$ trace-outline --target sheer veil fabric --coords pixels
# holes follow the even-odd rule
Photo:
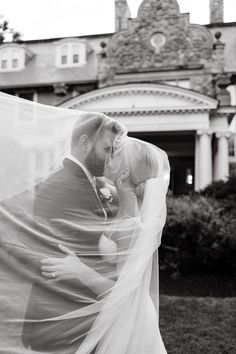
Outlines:
[[[158,248],[161,242],[161,237],[166,218],[166,195],[168,187],[170,169],[166,153],[157,147],[143,142],[155,155],[158,162],[158,172],[156,176],[145,181],[138,212],[135,216],[126,215],[118,219],[119,203],[113,208],[100,195],[82,169],[67,157],[70,153],[72,136],[75,125],[83,132],[88,122],[100,117],[97,130],[101,131],[109,124],[119,124],[101,113],[90,113],[47,106],[23,100],[19,98],[0,93],[0,234],[0,353],[9,354],[23,353],[86,354],[162,354],[166,352],[160,333],[158,323],[159,294],[158,277]],[[41,272],[41,261],[48,257],[59,258],[66,257],[57,244],[62,245],[73,252],[88,268],[93,270],[93,276],[86,284],[80,278],[72,279],[46,279]],[[114,142],[114,147],[122,145],[128,138],[124,127],[120,125],[120,132]],[[97,284],[99,290],[104,279],[108,279],[112,284],[108,289],[97,291],[88,283]],[[118,246],[111,248],[101,247],[100,239],[103,236]],[[114,260],[111,263],[107,256]]]

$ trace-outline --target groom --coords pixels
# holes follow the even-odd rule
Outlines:
[[[96,189],[95,177],[103,175],[105,161],[110,156],[116,138],[124,133],[123,127],[105,115],[98,113],[87,113],[83,125],[79,121],[75,126],[72,134],[71,145],[71,155],[64,160],[62,169],[51,176],[41,185],[36,193],[34,204],[34,210],[35,220],[41,224],[45,224],[50,232],[50,240],[40,240],[36,247],[42,252],[43,258],[51,256],[62,257],[62,251],[69,249],[77,254],[82,253],[84,257],[75,257],[78,262],[78,281],[74,282],[69,279],[60,279],[60,274],[53,269],[41,267],[43,271],[41,279],[33,284],[26,311],[22,337],[22,341],[25,347],[36,351],[68,354],[73,353],[77,350],[82,340],[79,336],[91,327],[94,317],[89,322],[87,318],[76,319],[38,322],[42,320],[56,317],[81,308],[89,304],[89,299],[96,299],[97,295],[112,286],[113,281],[102,272],[102,260],[99,258],[99,269],[91,269],[90,264],[89,254],[98,254],[98,241],[101,235],[99,231],[79,230],[76,226],[82,224],[92,225],[104,222],[107,216],[106,211],[99,198]],[[94,272],[99,278],[99,289],[92,281]],[[89,253],[87,257],[83,253]],[[97,261],[93,259],[93,265]],[[58,248],[59,243],[63,244]]]

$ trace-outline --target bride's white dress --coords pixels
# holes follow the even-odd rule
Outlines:
[[[142,353],[157,354],[161,353],[162,354],[167,353],[162,340],[159,328],[157,321],[156,310],[150,296],[148,296],[146,304],[144,307],[145,311],[144,309],[145,314],[143,320],[145,324],[144,328],[145,336],[146,340],[144,342],[144,346],[142,352]]]
[[[113,327],[109,329],[110,334],[107,336],[120,336],[120,341],[117,337],[118,348],[113,348],[112,353],[117,354],[167,354],[161,336],[158,323],[158,314],[150,295],[150,287],[151,265],[149,265],[143,277],[143,281],[137,289],[130,294],[126,304],[116,320]],[[119,247],[115,241],[116,237],[116,232],[114,231],[111,235],[107,236],[103,234],[100,239],[99,244],[100,253],[108,263],[116,263],[116,257],[109,254],[115,253]],[[135,218],[130,218],[128,222],[135,223],[134,227],[138,227],[139,219]],[[126,342],[123,347],[122,338],[129,336],[128,345],[127,344],[127,339],[123,341]],[[109,353],[108,349],[104,354]],[[116,270],[119,274],[120,269]],[[136,309],[138,305],[138,312]]]

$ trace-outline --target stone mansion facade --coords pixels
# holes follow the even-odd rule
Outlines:
[[[190,24],[189,15],[180,13],[177,0],[143,0],[138,12],[137,18],[131,19],[127,0],[115,0],[115,33],[79,37],[24,41],[19,43],[8,43],[0,45],[0,90],[4,92],[46,104],[81,110],[102,111],[126,125],[130,135],[153,143],[167,151],[171,165],[171,188],[174,194],[182,194],[194,189],[198,190],[215,180],[228,178],[230,164],[236,163],[236,146],[235,142],[236,120],[235,116],[236,94],[236,22],[223,23],[223,0],[210,0],[210,23],[206,25]],[[50,136],[45,144],[45,155],[39,156],[36,143],[32,136],[32,169],[40,169],[47,164],[50,151]],[[16,121],[21,126],[28,123]]]

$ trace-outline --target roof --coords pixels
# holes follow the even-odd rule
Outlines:
[[[86,64],[78,67],[59,68],[55,66],[56,45],[62,38],[29,41],[25,41],[18,45],[28,49],[33,53],[33,57],[29,59],[28,63],[26,65],[24,70],[11,72],[0,72],[0,88],[5,88],[35,86],[42,86],[65,82],[66,83],[78,83],[96,81],[97,79],[97,52],[99,49],[99,45],[101,41],[107,40],[108,35],[101,35],[82,37],[72,37],[77,38],[86,39],[92,50],[88,53]]]
[[[23,87],[32,87],[52,85],[58,83],[74,84],[81,83],[94,82],[98,80],[97,75],[97,54],[100,50],[100,43],[104,41],[107,43],[114,33],[108,33],[104,34],[99,34],[83,36],[76,36],[72,39],[82,39],[87,41],[92,50],[88,55],[86,64],[79,67],[57,68],[55,65],[55,44],[64,38],[53,38],[34,40],[22,41],[19,45],[29,50],[34,55],[29,60],[24,70],[11,72],[0,72],[0,89]],[[226,72],[236,73],[236,62],[235,58],[236,48],[236,22],[229,23],[209,24],[204,26],[208,28],[213,35],[219,30],[222,34],[221,41],[226,44],[225,49],[225,68]]]

